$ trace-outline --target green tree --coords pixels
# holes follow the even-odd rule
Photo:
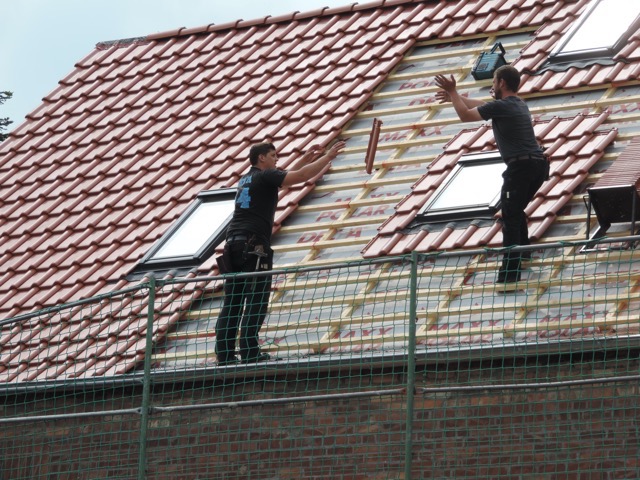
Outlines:
[[[0,142],[4,141],[8,135],[7,133],[3,133],[9,125],[14,122],[7,117],[3,117],[5,118],[0,118]],[[8,100],[12,98],[14,92],[4,91],[0,91],[0,105],[4,104]]]

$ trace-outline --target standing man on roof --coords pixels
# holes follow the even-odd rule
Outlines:
[[[493,79],[492,94],[496,101],[487,102],[463,97],[457,92],[455,78],[441,75],[435,77],[436,85],[443,90],[435,95],[442,102],[451,101],[461,121],[467,122],[491,119],[496,143],[502,158],[507,166],[503,174],[503,185],[501,191],[502,226],[503,246],[529,245],[527,219],[524,210],[549,174],[549,163],[536,139],[530,112],[526,104],[517,94],[520,84],[520,73],[513,67],[506,65],[496,69]],[[520,281],[522,254],[506,251],[495,283],[502,284]]]
[[[273,265],[273,251],[270,246],[279,189],[308,181],[320,174],[345,147],[345,142],[339,141],[325,152],[318,147],[312,147],[302,158],[303,167],[289,171],[276,169],[278,156],[273,143],[260,143],[252,146],[249,155],[251,169],[240,180],[236,193],[234,213],[227,229],[226,242],[223,255],[218,261],[221,273],[241,273],[271,270]],[[258,340],[259,331],[266,316],[271,286],[271,277],[237,278],[233,276],[226,280],[224,288],[225,295],[224,303],[216,324],[216,353],[219,366],[230,365],[237,363],[235,348],[237,333],[240,326],[241,334],[239,351],[242,363],[251,363],[269,360],[270,354],[260,352]]]

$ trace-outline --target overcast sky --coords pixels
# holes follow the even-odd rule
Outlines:
[[[58,82],[74,69],[74,64],[90,53],[98,42],[144,36],[153,33],[171,30],[182,27],[197,27],[213,23],[218,24],[239,19],[248,20],[259,18],[269,15],[276,16],[298,11],[304,12],[327,6],[333,7],[353,4],[355,0],[118,0],[21,0],[3,5],[0,21],[0,91],[8,90],[14,93],[13,98],[0,107],[0,117],[10,117],[14,122],[10,128],[16,128],[24,119],[25,115],[36,108],[47,94],[56,88]]]

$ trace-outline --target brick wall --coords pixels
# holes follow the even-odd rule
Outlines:
[[[597,383],[550,388],[423,392],[422,388],[490,385],[563,380],[572,381],[637,373],[637,358],[609,359],[558,358],[553,361],[435,365],[419,368],[413,416],[413,478],[605,479],[640,478],[640,415],[638,382]],[[244,407],[229,405],[225,408],[153,413],[150,418],[147,448],[147,479],[403,479],[407,405],[407,395],[399,393],[372,397]],[[63,479],[136,478],[139,452],[139,415],[111,415],[92,418],[51,420],[0,426],[1,480],[22,478]],[[158,406],[192,405],[398,388],[407,380],[400,370],[338,372],[309,375],[297,373],[275,377],[247,377],[242,379],[153,387],[152,404]],[[140,390],[116,390],[4,398],[2,416],[134,408],[141,403]]]

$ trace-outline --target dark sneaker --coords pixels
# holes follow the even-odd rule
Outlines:
[[[220,366],[226,366],[235,365],[239,362],[238,361],[234,356],[233,358],[227,359],[222,359],[217,361],[217,365]]]
[[[267,353],[262,353],[255,357],[251,357],[244,359],[240,361],[244,364],[252,363],[256,363],[270,360],[271,359],[271,355]]]

